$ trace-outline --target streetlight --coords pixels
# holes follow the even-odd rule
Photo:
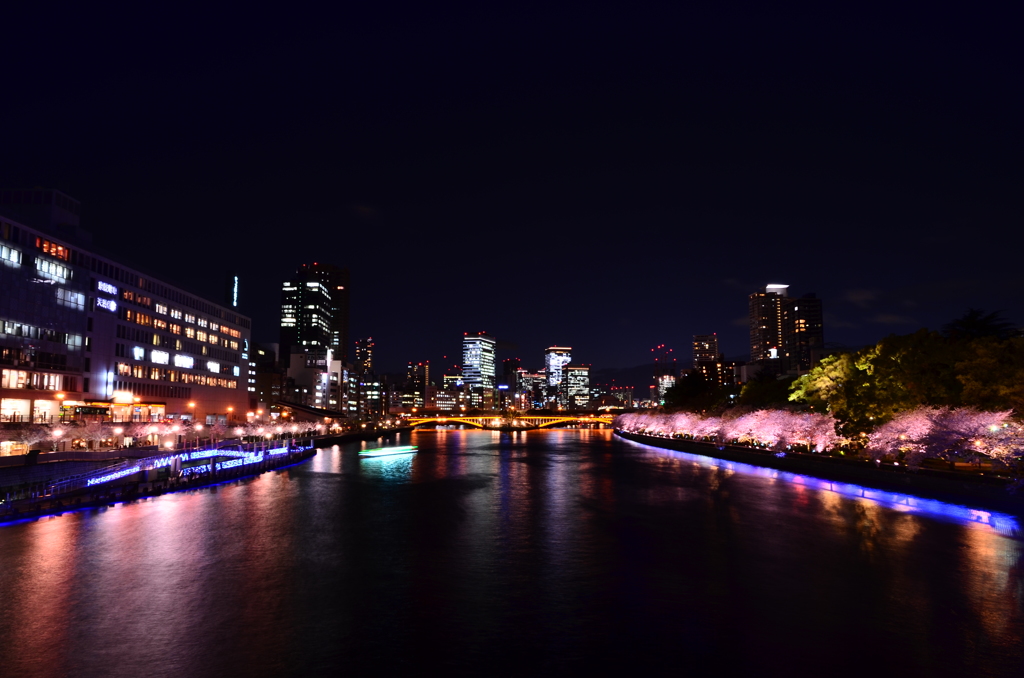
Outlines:
[[[58,412],[59,410],[59,418],[62,423],[63,421],[64,411],[63,402],[66,397],[64,393],[58,393],[54,396],[57,398],[59,405]]]

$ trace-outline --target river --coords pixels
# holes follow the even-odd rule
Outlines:
[[[622,441],[607,430],[568,429],[509,433],[469,430],[424,430],[402,435],[400,443],[418,445],[417,455],[360,460],[361,443],[325,450],[303,464],[238,482],[0,528],[0,676],[175,676],[444,675],[562,675],[581,672],[783,675],[1017,676],[1024,665],[1024,551],[1019,523],[1013,517],[958,510],[925,510],[833,492],[780,474]]]

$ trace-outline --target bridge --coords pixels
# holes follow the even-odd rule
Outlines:
[[[547,428],[560,425],[602,425],[611,426],[613,415],[563,415],[545,416],[521,415],[512,417],[504,416],[459,416],[435,416],[411,417],[404,421],[413,426],[418,426],[428,424],[438,424],[442,425],[461,424],[484,429],[534,429]]]

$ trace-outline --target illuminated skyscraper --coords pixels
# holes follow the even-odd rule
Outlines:
[[[552,346],[545,350],[545,366],[549,386],[557,386],[562,383],[563,375],[563,367],[571,362],[571,347],[564,347]]]
[[[783,343],[783,325],[782,302],[786,298],[788,285],[767,284],[764,292],[755,292],[749,296],[750,357],[751,362],[780,359]]]
[[[563,366],[562,371],[564,379],[563,388],[565,395],[565,404],[570,409],[586,409],[590,399],[590,367],[586,365],[570,365]]]
[[[493,389],[495,385],[495,354],[496,342],[495,338],[481,332],[482,333],[465,333],[463,341],[463,380],[466,387],[474,388]]]
[[[282,284],[281,319],[281,361],[287,363],[289,354],[330,348],[337,359],[347,363],[348,354],[349,272],[331,265],[315,263],[301,265],[294,277]]]

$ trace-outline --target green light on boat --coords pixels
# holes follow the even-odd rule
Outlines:
[[[360,451],[358,455],[365,457],[375,457],[404,454],[415,454],[417,449],[416,446],[399,446],[395,447],[386,447]]]

